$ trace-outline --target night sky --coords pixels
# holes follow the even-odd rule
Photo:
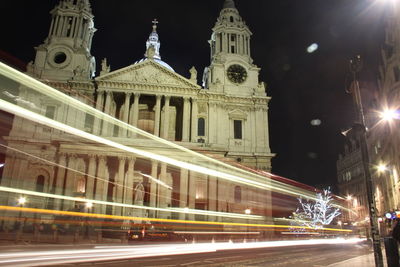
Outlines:
[[[251,44],[253,62],[261,68],[260,79],[268,84],[267,94],[273,98],[270,104],[270,140],[272,152],[277,154],[272,163],[273,173],[318,187],[336,184],[336,161],[343,148],[344,139],[340,132],[351,125],[353,118],[352,97],[344,92],[349,80],[348,62],[356,53],[364,57],[364,80],[374,84],[381,46],[383,42],[385,8],[383,0],[281,0],[277,1],[261,0],[236,0],[236,6],[253,33]],[[194,65],[199,73],[199,81],[205,67],[210,64],[208,41],[224,0],[159,0],[145,1],[123,0],[108,1],[104,0],[91,0],[96,30],[93,41],[92,53],[96,58],[98,67],[105,56],[113,70],[127,66],[142,58],[145,51],[145,43],[151,31],[151,21],[155,18],[159,19],[158,31],[161,43],[161,58],[182,75],[189,78],[189,69]],[[0,49],[26,62],[33,60],[35,53],[33,47],[40,45],[47,36],[51,19],[49,12],[59,0],[13,0],[2,2],[0,21],[2,28]],[[318,50],[311,54],[307,52],[307,47],[314,43],[318,44]],[[322,124],[315,126],[311,125],[311,120],[320,120]]]

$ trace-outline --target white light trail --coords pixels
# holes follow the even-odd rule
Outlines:
[[[263,220],[265,216],[253,215],[249,215],[237,213],[232,213],[212,211],[200,210],[191,209],[167,208],[161,208],[146,206],[134,205],[114,202],[110,202],[98,200],[88,199],[84,199],[85,203],[86,202],[89,202],[93,204],[106,205],[129,208],[151,210],[164,211],[168,212],[185,213],[195,214],[202,215],[207,215],[219,217],[240,218],[244,219],[259,220]],[[50,198],[68,200],[82,202],[83,200],[82,198],[76,197],[71,197],[62,195],[58,195],[40,192],[26,190],[1,186],[0,187],[0,191],[19,194],[36,196]],[[151,218],[142,218],[144,219],[151,220]]]
[[[17,267],[22,266],[41,266],[59,264],[67,264],[76,263],[119,260],[124,259],[132,259],[172,255],[178,255],[200,253],[210,253],[219,251],[245,249],[283,247],[319,245],[346,244],[355,244],[365,241],[365,239],[354,238],[352,239],[317,239],[305,240],[283,241],[277,241],[238,243],[229,242],[217,243],[198,243],[168,244],[130,246],[97,246],[91,249],[63,249],[48,251],[40,251],[40,250],[25,252],[0,252],[0,265],[5,265]]]
[[[157,183],[167,188],[168,189],[172,190],[173,188],[162,181],[151,176],[146,174],[140,173],[139,174],[141,175],[148,178]]]
[[[61,92],[47,85],[0,62],[0,73],[6,77],[29,88],[58,101],[62,99],[63,104],[67,105],[81,111],[94,116],[95,118],[115,125],[131,132],[136,133],[165,145],[171,148],[177,149],[188,154],[186,158],[194,158],[194,162],[202,162],[201,159],[215,167],[212,168],[218,168],[222,167],[226,170],[237,175],[232,175],[224,172],[212,170],[206,167],[202,167],[194,164],[187,163],[162,156],[156,157],[151,153],[144,154],[138,153],[145,157],[151,158],[179,167],[184,168],[218,177],[224,179],[259,188],[274,190],[291,195],[302,196],[313,200],[311,192],[273,180],[268,177],[250,172],[222,162],[193,151],[174,143],[155,136],[119,120],[92,107],[85,104],[78,100],[68,96]],[[111,141],[105,143],[103,138],[87,138],[91,134],[75,129],[77,131],[69,131],[69,133],[114,147],[122,149],[128,152],[136,153],[139,151],[134,149],[128,151],[125,146],[119,144]],[[46,125],[59,129],[53,124],[49,118],[45,124],[43,120],[33,120]],[[237,174],[257,180],[262,182],[254,181],[238,177]],[[24,117],[26,110],[18,116]],[[7,108],[7,112],[15,114]],[[61,130],[66,126],[62,124]],[[0,104],[0,108],[4,110],[2,106]]]
[[[124,145],[118,143],[86,132],[48,118],[1,99],[0,100],[0,108],[7,112],[25,118],[43,125],[63,131],[98,143],[106,145],[150,159],[156,160],[162,162],[178,167],[213,176],[226,180],[242,184],[253,187],[269,190],[273,190],[292,195],[294,194],[313,199],[314,197],[307,194],[307,195],[300,193],[295,193],[291,190],[281,187],[274,186],[270,184],[258,182],[253,180],[251,180],[234,175],[200,166],[176,160],[172,158],[156,154]]]

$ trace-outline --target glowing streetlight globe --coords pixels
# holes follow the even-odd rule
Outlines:
[[[378,172],[382,173],[383,172],[387,171],[387,166],[383,164],[379,164],[377,167]]]
[[[386,110],[380,113],[381,118],[386,121],[391,121],[399,117],[398,116],[398,115],[396,110],[388,110],[390,109]]]
[[[18,200],[18,204],[20,205],[24,205],[26,202],[26,198],[24,197],[20,197]]]
[[[246,209],[245,212],[245,214],[251,214],[251,210],[250,209]]]

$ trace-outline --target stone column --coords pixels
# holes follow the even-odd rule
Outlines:
[[[151,182],[150,187],[150,207],[156,207],[158,206],[156,202],[157,198],[157,194],[158,184],[154,181],[149,181]],[[158,175],[158,162],[153,160],[151,163],[151,177],[154,177],[152,178],[157,179]],[[151,210],[150,213],[150,217],[154,217],[156,216],[156,212]]]
[[[94,198],[93,193],[95,185],[96,167],[97,164],[96,159],[96,155],[92,154],[89,154],[89,161],[87,177],[86,186],[86,198],[88,199],[92,199]]]
[[[133,194],[134,174],[134,169],[136,158],[129,158],[128,169],[126,174],[125,183],[124,203],[127,204],[132,204],[133,202]]]
[[[66,155],[63,153],[59,153],[59,157],[58,162],[59,166],[57,168],[56,179],[55,194],[58,195],[63,195],[64,183],[66,171],[67,164],[66,161]],[[55,199],[54,202],[54,209],[56,210],[60,210],[61,208],[61,200],[59,199]]]
[[[156,95],[155,115],[154,131],[154,135],[156,136],[160,136],[160,125],[161,107],[161,95]]]
[[[77,156],[71,153],[68,157],[68,168],[66,178],[65,187],[65,191],[64,195],[67,196],[73,196],[73,194],[76,190],[75,185],[76,167],[77,161]],[[73,202],[64,200],[64,209],[69,210],[67,209],[73,208]]]
[[[218,120],[217,116],[216,103],[212,102],[210,103],[209,104],[209,115],[208,119],[206,123],[208,124],[208,143],[217,143],[217,130]]]
[[[163,126],[162,133],[161,137],[165,139],[168,139],[169,127],[169,110],[170,100],[170,96],[165,96],[164,111]]]
[[[97,172],[96,179],[96,185],[95,198],[96,200],[100,200],[102,201],[107,199],[107,195],[104,195],[104,190],[105,186],[107,191],[108,187],[108,182],[106,178],[106,170],[107,166],[106,161],[106,157],[102,155],[100,156],[99,156]],[[101,213],[105,210],[105,206],[102,206],[96,205],[94,209],[97,212]]]
[[[114,201],[118,203],[122,203],[123,201],[124,186],[125,166],[126,161],[125,157],[119,157],[119,161],[118,174],[116,175],[115,186],[115,196]],[[115,215],[123,215],[121,207],[115,207]]]
[[[197,99],[193,98],[192,99],[192,122],[191,137],[191,141],[193,142],[197,142],[198,126],[198,108]]]
[[[109,114],[110,114],[111,110],[111,104],[112,92],[106,91],[106,100],[105,104],[104,113]],[[108,122],[104,122],[103,120],[103,129],[102,134],[108,136],[109,136],[111,135],[110,130],[111,132],[111,127],[112,125]]]
[[[250,116],[251,121],[250,125],[251,125],[252,140],[251,141],[252,146],[251,149],[252,153],[257,153],[256,149],[257,145],[257,135],[256,137],[257,130],[256,113],[256,108],[254,108],[251,112],[251,118]]]
[[[182,129],[182,141],[184,142],[188,142],[189,140],[189,135],[190,117],[190,104],[189,99],[188,97],[184,97],[183,106],[183,110]]]
[[[184,208],[188,207],[187,199],[188,197],[188,170],[186,169],[181,168],[180,177],[180,186],[179,191],[180,195],[179,200],[180,205],[179,206],[180,208]],[[183,220],[186,219],[186,214],[182,213],[178,216]]]
[[[126,93],[125,98],[124,109],[123,121],[128,124],[129,124],[129,119],[130,107],[130,103],[131,93]],[[128,130],[123,130],[123,132],[122,136],[128,136]]]
[[[140,95],[139,93],[135,93],[134,96],[133,114],[133,119],[132,124],[133,126],[137,127],[138,120],[139,116],[139,103]]]
[[[167,198],[167,188],[164,186],[159,186],[159,193],[158,197],[159,199],[158,204],[159,202],[159,207],[164,208],[166,208]],[[166,178],[167,172],[167,164],[165,163],[161,163],[161,167],[159,180],[164,183],[167,184]]]
[[[196,186],[196,181],[197,177],[199,174],[193,171],[190,171],[189,185],[188,194],[188,207],[189,209],[193,209],[195,208],[195,204]],[[188,219],[190,220],[194,220],[194,216],[193,214],[189,214]]]
[[[208,196],[209,194],[208,204],[208,210],[212,211],[216,211],[217,205],[217,182],[216,184],[217,178],[213,176],[209,176],[209,189]],[[209,220],[215,220],[215,217],[213,216],[209,216]]]

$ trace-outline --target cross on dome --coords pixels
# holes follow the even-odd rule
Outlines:
[[[157,19],[155,19],[152,21],[153,25],[153,31],[155,32],[157,28],[157,24],[159,23]]]
[[[236,8],[235,5],[234,1],[232,0],[225,0],[223,8],[225,9],[226,8]]]

